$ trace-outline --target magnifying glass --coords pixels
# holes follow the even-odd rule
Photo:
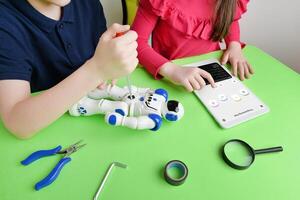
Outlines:
[[[233,139],[225,143],[223,147],[223,153],[222,151],[224,161],[230,166],[235,169],[246,169],[251,166],[251,165],[254,161],[257,154],[271,153],[276,152],[280,152],[284,150],[281,146],[275,147],[256,150],[252,148],[249,144],[241,140],[237,139]]]

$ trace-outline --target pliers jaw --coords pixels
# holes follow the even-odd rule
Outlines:
[[[59,154],[64,154],[66,155],[63,157],[68,157],[73,153],[80,149],[81,148],[87,144],[79,144],[83,142],[83,140],[81,140],[77,142],[62,150],[56,153]]]

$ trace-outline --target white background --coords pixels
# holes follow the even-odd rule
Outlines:
[[[252,44],[262,49],[300,73],[300,0],[252,0],[249,4],[247,13],[243,17],[241,21],[241,36],[242,40],[249,44]]]

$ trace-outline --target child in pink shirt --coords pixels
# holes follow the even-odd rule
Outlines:
[[[202,54],[218,50],[220,50],[219,42],[224,39],[227,47],[222,56],[221,63],[224,64],[229,61],[232,66],[232,71],[235,76],[239,75],[240,79],[250,78],[250,74],[253,74],[253,69],[246,60],[242,53],[242,48],[244,44],[240,42],[240,37],[239,20],[244,12],[246,12],[246,6],[249,0],[140,0],[138,10],[132,27],[138,34],[138,57],[141,64],[156,78],[165,77],[175,84],[182,85],[189,91],[198,90],[206,84],[203,78],[207,79],[214,87],[214,81],[210,74],[205,71],[198,68],[183,68],[169,61],[178,58]],[[152,33],[152,48],[148,43],[149,38]]]

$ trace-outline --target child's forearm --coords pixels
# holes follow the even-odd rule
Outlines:
[[[71,75],[53,87],[36,96],[30,96],[30,87],[27,82],[18,80],[4,80],[0,85],[0,115],[6,127],[19,138],[28,138],[32,136],[37,132],[50,124],[63,114],[75,103],[83,96],[87,94],[91,90],[97,87],[101,82],[122,77],[132,72],[136,67],[138,63],[136,46],[137,48],[137,34],[133,31],[129,31],[130,27],[114,24],[102,35],[97,46],[93,57]],[[127,32],[121,37],[115,38],[117,32]]]
[[[148,42],[151,35],[156,25],[158,20],[158,16],[141,6],[137,9],[137,13],[135,19],[133,23],[132,28],[134,30],[138,33],[138,56],[140,64],[142,64],[146,69],[149,72],[156,78],[160,77],[159,76],[158,74],[159,68],[160,66],[169,61],[169,60],[157,52],[150,46]]]
[[[101,81],[98,77],[95,76],[93,72],[90,68],[91,63],[88,62],[80,68],[71,75],[55,86],[47,90],[36,96],[31,96],[21,101],[14,105],[10,111],[3,120],[4,120],[7,128],[15,135],[20,138],[28,138],[32,136],[37,132],[43,128],[47,126],[53,122],[66,112],[70,107],[89,91],[95,88]]]

